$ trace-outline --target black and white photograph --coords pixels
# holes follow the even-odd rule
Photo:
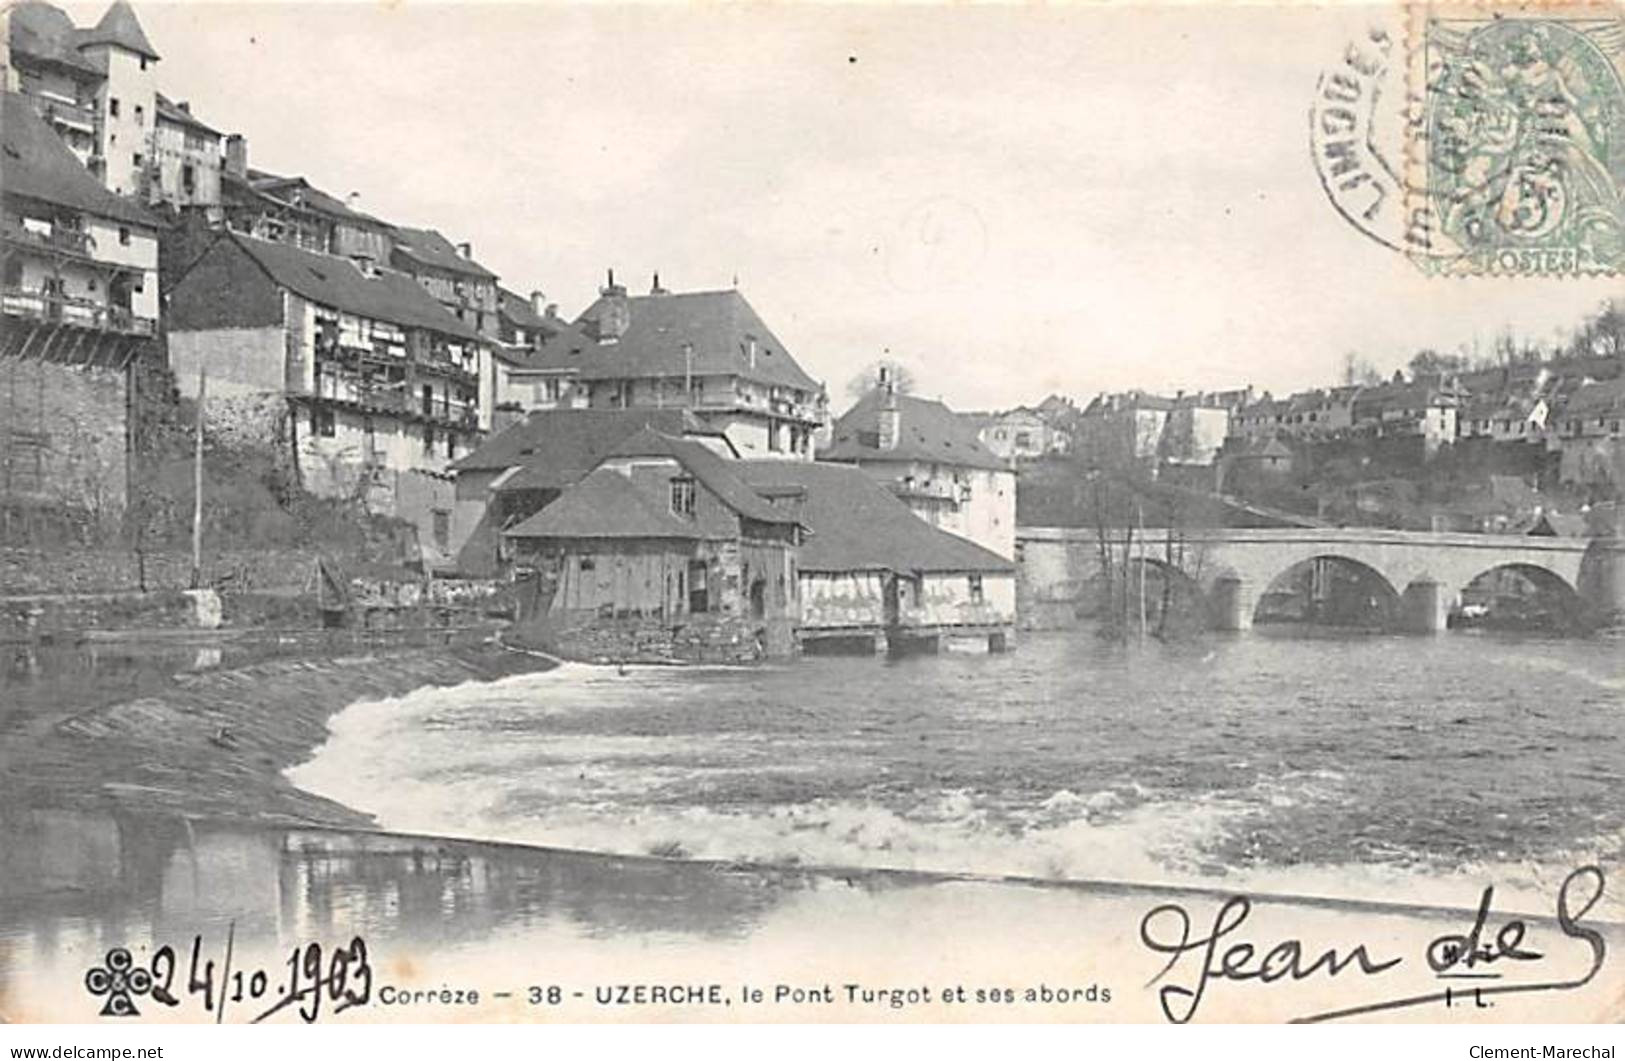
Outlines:
[[[1619,1024],[1625,1007],[1625,9],[1612,2],[881,4],[9,1],[0,18],[0,1042],[183,1024]],[[1582,1028],[1542,1057],[1614,1057]]]

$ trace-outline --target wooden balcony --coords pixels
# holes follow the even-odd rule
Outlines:
[[[150,336],[156,334],[156,321],[135,316],[127,309],[105,305],[86,299],[73,298],[8,287],[0,290],[0,309],[5,315],[48,324],[56,324],[140,336]]]

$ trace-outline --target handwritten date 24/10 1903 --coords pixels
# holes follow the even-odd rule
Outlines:
[[[316,1022],[323,1013],[336,1014],[372,1001],[374,976],[367,944],[357,936],[346,945],[329,949],[315,941],[292,947],[280,968],[233,968],[235,927],[229,930],[219,963],[206,952],[203,934],[193,935],[183,976],[180,957],[168,943],[154,950],[145,968],[137,967],[126,949],[116,948],[105,958],[105,965],[86,972],[86,987],[92,994],[106,997],[103,1016],[140,1016],[134,996],[144,995],[156,1004],[176,1008],[189,999],[196,1001],[220,1024],[229,1008],[246,1006],[254,1024],[292,1007],[306,1024]]]

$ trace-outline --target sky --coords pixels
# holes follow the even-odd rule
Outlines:
[[[1434,279],[1347,224],[1324,196],[1311,161],[1307,120],[1317,78],[1382,12],[1367,6],[828,7],[699,4],[632,7],[445,3],[136,3],[160,61],[159,88],[218,129],[247,136],[251,166],[307,179],[393,223],[438,228],[521,293],[540,288],[569,317],[587,306],[609,269],[636,295],[656,273],[674,291],[738,287],[839,407],[851,377],[882,356],[907,364],[921,392],[967,410],[1136,387],[1170,392],[1252,385],[1278,393],[1335,382],[1348,351],[1391,370],[1420,348],[1487,347],[1504,328],[1546,341],[1623,287],[1617,279]],[[80,25],[99,19],[102,5],[67,5]]]

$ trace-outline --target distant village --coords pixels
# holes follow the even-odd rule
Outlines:
[[[584,658],[747,659],[950,639],[1002,650],[1017,620],[1018,526],[1112,527],[1126,518],[1079,485],[1106,479],[1145,498],[1136,519],[1172,523],[1168,497],[1201,496],[1240,526],[1371,526],[1457,532],[1587,535],[1612,516],[1624,467],[1625,323],[1605,309],[1563,351],[1512,351],[1486,362],[1432,355],[1387,378],[1364,366],[1335,385],[1278,398],[1246,386],[1221,392],[1060,396],[1008,411],[956,411],[911,389],[895,365],[881,363],[844,410],[738,289],[689,291],[606,272],[596,300],[575,316],[561,315],[532,279],[499,278],[460,234],[363,212],[355,194],[322,189],[310,176],[256,169],[246,136],[211,127],[205,109],[163,94],[161,57],[130,4],[118,0],[93,27],[44,2],[5,9],[0,311],[0,512],[7,545],[133,543],[139,553],[184,549],[206,506],[191,484],[208,456],[212,540],[341,554],[361,514],[369,562],[397,562],[433,578],[512,585],[521,614],[541,621],[550,648]]]

